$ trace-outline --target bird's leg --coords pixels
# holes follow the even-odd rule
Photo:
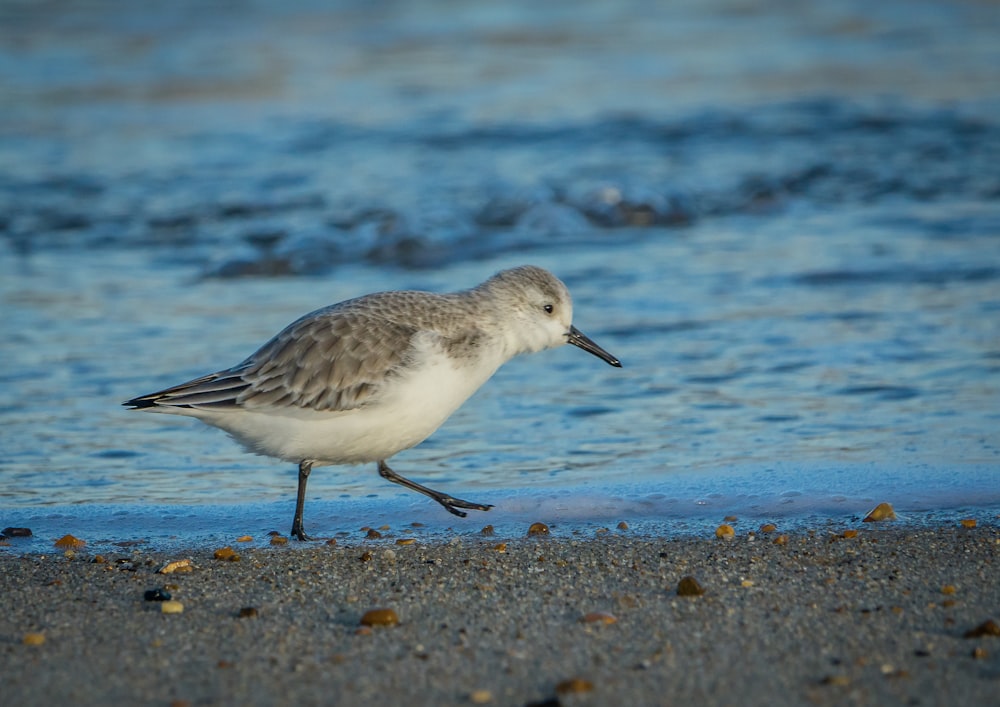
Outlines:
[[[383,461],[378,461],[378,472],[383,478],[430,497],[442,505],[451,513],[460,517],[467,517],[466,513],[457,509],[461,508],[486,511],[494,506],[474,503],[455,498],[424,486],[405,478],[394,471]]]
[[[306,460],[302,460],[299,465],[297,498],[294,518],[291,531],[291,535],[300,541],[308,541],[314,539],[305,533],[303,526],[303,514],[307,483],[312,468],[313,462]]]

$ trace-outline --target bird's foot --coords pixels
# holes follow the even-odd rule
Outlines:
[[[459,517],[466,517],[468,514],[458,508],[461,508],[482,511],[488,511],[495,506],[491,504],[480,504],[466,501],[449,496],[434,497],[441,505],[451,513]]]
[[[299,541],[313,541],[315,538],[305,533],[303,526],[301,522],[297,522],[292,525],[291,536],[295,538]]]

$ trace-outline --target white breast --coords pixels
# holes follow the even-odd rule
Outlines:
[[[456,361],[448,356],[435,337],[429,335],[417,339],[411,368],[390,380],[377,402],[358,409],[341,412],[319,412],[297,408],[261,411],[203,412],[196,415],[205,422],[225,430],[250,450],[289,461],[313,460],[317,465],[371,462],[386,459],[425,440],[491,376],[505,360],[495,347],[486,347],[477,357]]]

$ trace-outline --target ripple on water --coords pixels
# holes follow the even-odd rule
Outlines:
[[[566,523],[675,519],[687,528],[718,521],[720,512],[789,518],[866,512],[871,501],[890,495],[896,508],[993,507],[998,467],[1000,212],[1000,125],[993,112],[949,100],[932,109],[905,98],[876,102],[829,83],[826,99],[775,97],[739,43],[714,52],[715,65],[761,94],[677,86],[664,105],[662,65],[698,65],[686,42],[623,42],[654,31],[670,37],[696,12],[709,30],[733,28],[715,4],[683,8],[685,22],[673,22],[669,3],[637,19],[624,5],[609,35],[606,4],[574,6],[574,21],[510,9],[512,27],[556,22],[564,41],[530,48],[544,71],[520,75],[527,104],[511,100],[509,47],[481,41],[452,91],[398,91],[401,80],[434,81],[438,60],[400,50],[399,39],[425,36],[410,17],[324,10],[315,16],[373,39],[383,62],[355,62],[371,48],[305,33],[296,10],[264,3],[227,20],[288,61],[282,89],[293,94],[278,116],[273,95],[253,89],[260,51],[237,52],[212,75],[225,90],[206,95],[201,76],[187,75],[220,10],[210,4],[191,17],[167,4],[138,24],[128,2],[86,9],[106,21],[97,35],[52,34],[45,5],[19,8],[40,32],[11,65],[21,99],[9,102],[0,150],[0,465],[4,514],[51,526],[74,524],[106,536],[107,503],[136,537],[216,537],[231,527],[256,533],[286,526],[295,468],[247,454],[218,432],[184,422],[129,415],[118,406],[124,398],[237,362],[294,318],[325,304],[380,288],[466,288],[502,267],[533,260],[563,276],[574,293],[577,323],[624,361],[613,374],[564,349],[510,364],[429,442],[398,457],[400,468],[423,482],[498,502],[495,525],[554,516]],[[310,514],[331,529],[397,515],[445,525],[459,521],[379,479],[371,467],[319,470],[310,481]],[[967,13],[948,12],[920,22],[921,51],[904,68],[933,97],[974,84],[962,47],[980,64],[985,30]],[[742,41],[797,53],[796,72],[808,85],[834,74],[812,40],[841,41],[790,19],[781,37],[738,34]],[[870,41],[851,44],[867,81],[895,67],[899,48],[875,32]],[[433,35],[461,46],[484,19],[471,3]],[[360,68],[329,97],[329,66],[313,74],[314,58],[342,51]],[[123,65],[136,28],[163,21],[162,32],[143,33],[146,60]],[[73,77],[49,70],[52,55],[80,55]],[[912,3],[892,2],[872,22],[912,13]],[[134,86],[165,87],[152,110]],[[599,75],[563,75],[586,64]],[[784,12],[758,2],[753,13]]]

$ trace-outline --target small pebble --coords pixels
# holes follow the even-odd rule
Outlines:
[[[383,537],[381,532],[372,528],[369,528],[366,535],[367,539],[378,539]]]
[[[68,534],[54,542],[55,547],[63,549],[72,549],[81,548],[86,545],[86,542],[71,535]]]
[[[172,598],[171,594],[162,588],[157,588],[144,591],[144,601],[167,601]]]
[[[858,537],[859,531],[855,529],[849,529],[842,532],[842,537],[846,539],[852,539]]]
[[[715,533],[717,538],[728,540],[732,540],[735,535],[735,531],[733,527],[727,524],[721,524],[716,528]]]
[[[505,553],[507,548],[507,543],[500,543],[496,545],[495,545],[493,549],[498,552],[501,553]]]
[[[239,614],[239,618],[254,618],[258,617],[259,613],[256,607],[244,607],[240,609]]]
[[[218,560],[222,560],[235,561],[239,559],[239,555],[229,546],[227,546],[214,551],[214,558]]]
[[[191,560],[189,559],[182,559],[169,562],[163,566],[158,571],[159,574],[168,574],[179,571],[186,572],[192,571]]]
[[[528,530],[528,536],[548,535],[550,531],[548,526],[545,524],[540,522],[532,523]]]
[[[395,611],[390,608],[378,608],[369,610],[361,617],[360,622],[362,626],[394,626],[398,624],[399,620]]]
[[[850,684],[850,679],[844,675],[831,675],[824,678],[820,683],[824,685],[837,686],[846,686]]]
[[[5,527],[0,534],[8,538],[21,537],[32,537],[33,534],[31,529],[23,527]]]
[[[38,646],[44,644],[46,639],[44,633],[38,632],[30,632],[24,634],[22,641],[23,645]]]
[[[612,614],[605,612],[590,612],[581,617],[580,621],[584,623],[595,623],[607,625],[613,624],[617,622],[617,618]]]
[[[896,515],[892,506],[888,503],[883,502],[877,505],[863,520],[863,522],[876,522],[896,519]]]
[[[977,519],[964,519],[960,521],[962,527],[970,529],[977,527]]]
[[[486,536],[493,536],[495,532],[493,525],[485,525],[481,531],[481,535]]]
[[[759,529],[761,533],[765,533],[765,534],[773,532],[776,530],[776,525],[772,523],[768,523],[761,525]]]
[[[165,614],[178,614],[183,612],[184,608],[183,604],[176,600],[168,600],[161,603],[161,612]]]
[[[237,538],[235,542],[252,542],[253,540],[252,536],[248,535],[244,535]]]
[[[679,582],[677,586],[677,596],[700,596],[704,594],[704,590],[695,578],[691,576],[684,576]]]
[[[411,545],[416,542],[414,538],[401,538],[396,540],[396,545]]]
[[[988,652],[983,648],[978,646],[973,649],[971,653],[971,657],[975,659],[984,659],[988,657]]]
[[[334,538],[332,538],[328,540],[324,543],[328,546],[336,546],[338,541]]]
[[[589,692],[593,690],[593,684],[588,680],[578,677],[574,677],[563,681],[556,685],[556,692],[561,695],[566,694],[576,694]]]
[[[778,536],[774,539],[773,543],[777,545],[786,545],[788,542],[788,536],[784,534]]]
[[[738,517],[734,515],[726,515],[723,520],[727,523],[736,522],[738,519]]]
[[[941,589],[941,593],[947,595],[954,595],[957,590],[955,585],[948,584],[950,585],[944,585]]]
[[[978,626],[968,631],[964,634],[964,638],[978,638],[988,636],[1000,637],[1000,625],[990,618]]]
[[[629,529],[629,525],[624,521],[620,521],[617,525],[617,529],[624,531]]]
[[[287,537],[280,535],[272,535],[270,540],[270,544],[274,546],[278,546],[287,545],[288,541]]]
[[[493,699],[492,693],[489,690],[481,689],[479,690],[475,690],[469,694],[469,701],[475,704],[489,704]]]

